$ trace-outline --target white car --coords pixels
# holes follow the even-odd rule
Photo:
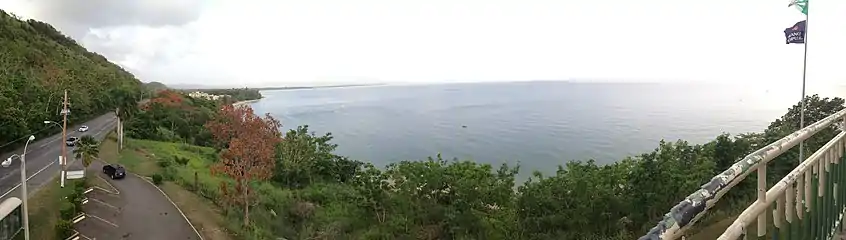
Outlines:
[[[80,132],[85,132],[89,130],[88,126],[82,125],[84,126],[82,126],[77,130]]]

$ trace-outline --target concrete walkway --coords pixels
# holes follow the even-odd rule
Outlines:
[[[93,179],[98,177],[112,185],[116,189],[96,189],[88,193],[89,203],[85,204],[84,211],[90,216],[79,223],[75,227],[83,236],[92,239],[136,239],[140,240],[159,239],[175,240],[190,239],[200,239],[193,228],[170,201],[159,190],[144,179],[130,173],[123,179],[111,180],[99,171],[97,175],[90,174],[95,171],[89,171],[87,178]],[[101,170],[103,163],[96,160],[88,169]]]

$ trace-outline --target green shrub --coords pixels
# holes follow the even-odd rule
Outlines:
[[[60,204],[60,211],[59,209],[61,220],[70,220],[77,215],[77,210],[75,204],[67,200],[66,201],[62,201]]]
[[[73,223],[69,220],[60,219],[57,224],[56,227],[57,234],[60,240],[61,239],[65,239],[70,237],[73,233]]]
[[[171,162],[167,160],[163,159],[159,159],[157,162],[160,167],[162,168],[166,168],[170,166],[171,164]]]
[[[73,183],[74,193],[83,194],[87,187],[87,179],[85,178],[80,178],[82,179],[74,180]]]
[[[175,168],[171,167],[167,168],[164,168],[161,173],[162,178],[165,180],[170,181],[174,181],[177,173],[177,171]]]
[[[161,174],[153,174],[152,177],[152,182],[156,185],[160,185],[162,183],[163,179],[163,178]]]
[[[174,159],[176,163],[182,166],[186,166],[190,159],[184,157],[174,156]]]

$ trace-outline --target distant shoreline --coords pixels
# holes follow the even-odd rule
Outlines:
[[[239,101],[232,104],[235,107],[239,107],[237,106],[244,105],[254,103],[259,101],[262,99],[255,99],[251,100]]]
[[[339,85],[319,86],[315,86],[293,87],[271,87],[253,88],[260,91],[279,90],[293,90],[310,89],[333,88],[357,87],[370,86],[375,86],[388,85],[383,83],[379,83],[377,84],[357,84]]]

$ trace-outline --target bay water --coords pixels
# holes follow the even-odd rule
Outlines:
[[[331,132],[338,147],[337,153],[380,166],[403,160],[418,160],[441,153],[447,159],[457,158],[498,165],[502,163],[521,164],[521,179],[535,170],[553,174],[557,167],[569,161],[593,159],[602,164],[615,162],[625,157],[651,151],[663,139],[670,141],[681,139],[694,143],[704,143],[724,132],[733,134],[762,131],[774,120],[784,114],[791,105],[797,103],[801,94],[799,87],[749,87],[722,84],[682,83],[583,83],[545,82],[471,83],[415,85],[391,85],[263,91],[264,98],[250,105],[259,113],[269,113],[281,121],[286,130],[305,124],[318,134]]]

